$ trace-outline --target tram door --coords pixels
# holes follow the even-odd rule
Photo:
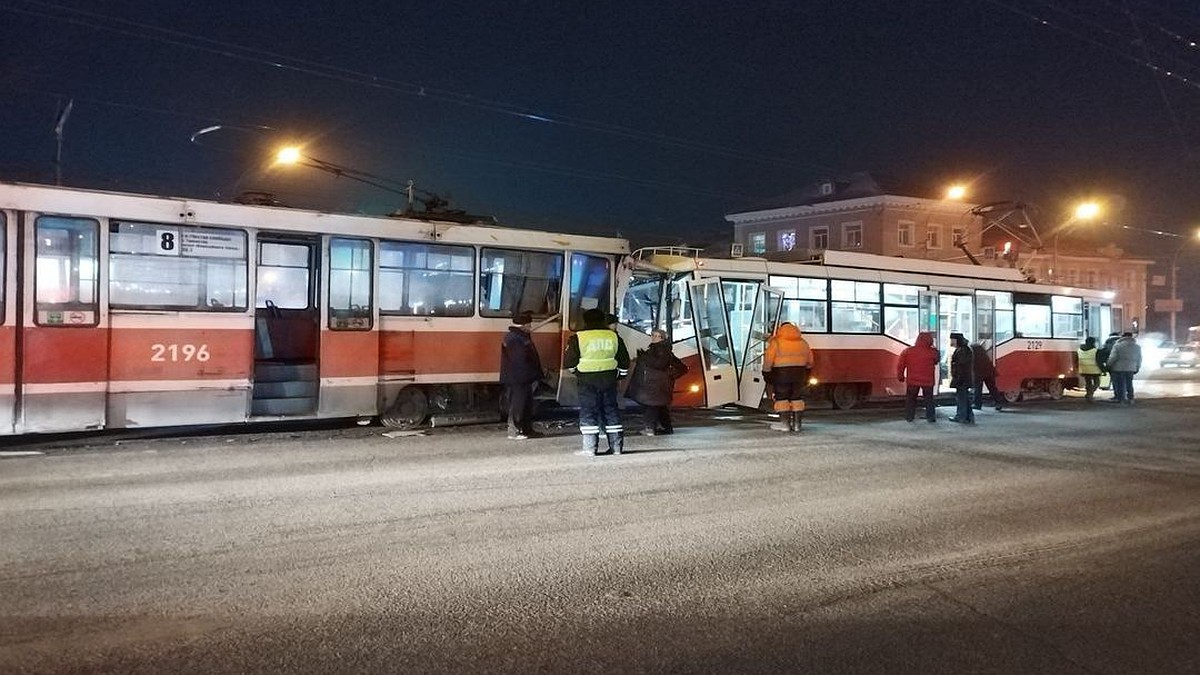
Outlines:
[[[937,291],[919,291],[918,320],[919,332],[930,332],[936,342],[940,334],[939,327],[938,296]],[[934,394],[938,392],[941,379],[940,375],[935,379]],[[934,344],[941,352],[945,352],[944,347]]]
[[[767,343],[779,321],[784,292],[761,285],[757,292],[745,342],[739,380],[739,405],[759,409],[765,392],[765,382],[762,371],[763,360]]]
[[[319,371],[321,379],[319,413],[323,416],[351,416],[372,414],[378,409],[379,391],[380,343],[377,312],[373,297],[374,244],[368,239],[333,237],[328,239],[327,268],[323,276],[327,280],[325,298],[326,312],[319,333]]]
[[[727,316],[722,295],[722,287],[719,278],[688,281],[688,287],[691,300],[699,356],[704,373],[707,407],[714,407],[738,401],[737,371],[735,366]]]
[[[302,416],[316,414],[319,394],[318,354],[320,331],[317,287],[320,256],[320,239],[315,237],[296,237],[284,235],[260,234],[257,240],[255,326],[255,365],[251,417]]]
[[[108,318],[100,304],[100,275],[101,245],[100,222],[90,218],[41,215],[24,222],[21,278],[23,293],[16,344],[17,372],[17,404],[16,427],[18,432],[79,431],[104,427],[106,416],[109,346]]]
[[[953,350],[950,344],[950,334],[961,333],[969,342],[975,340],[975,330],[974,295],[965,293],[961,294],[942,291],[938,296],[938,318],[937,347],[941,353],[941,374],[940,378],[942,386],[948,387],[950,376],[950,356]]]

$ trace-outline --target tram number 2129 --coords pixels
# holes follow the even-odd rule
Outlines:
[[[1027,340],[1027,350],[1043,350],[1043,340]]]

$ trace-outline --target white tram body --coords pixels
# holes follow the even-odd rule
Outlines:
[[[573,379],[560,368],[565,338],[583,310],[613,308],[614,268],[630,248],[624,239],[390,217],[375,217],[21,184],[0,184],[0,261],[3,281],[0,335],[0,433],[66,432],[93,429],[377,415],[396,425],[415,424],[430,415],[496,414],[500,344],[515,312],[532,311],[539,326],[533,336],[548,375],[545,396],[573,403]]]
[[[913,344],[919,331],[932,332],[943,357],[943,377],[948,379],[949,333],[959,332],[973,342],[985,341],[997,366],[997,384],[1007,399],[1014,400],[1032,391],[1058,397],[1078,380],[1073,355],[1085,335],[1105,337],[1111,328],[1111,292],[1027,283],[1018,270],[829,250],[808,262],[774,262],[759,258],[711,258],[691,249],[658,248],[636,250],[622,267],[618,280],[622,334],[632,350],[646,346],[650,329],[663,328],[671,334],[676,354],[688,362],[690,373],[677,384],[676,405],[713,407],[733,403],[758,408],[764,400],[761,362],[767,340],[776,324],[786,320],[800,327],[815,353],[809,391],[815,398],[826,397],[838,408],[851,408],[860,401],[903,395],[905,386],[895,378],[899,352]]]

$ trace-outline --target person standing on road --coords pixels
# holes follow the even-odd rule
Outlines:
[[[508,426],[508,440],[523,440],[537,435],[532,428],[534,392],[543,375],[541,362],[531,336],[532,315],[528,312],[521,312],[513,317],[512,324],[504,338],[501,347],[500,380],[507,396]]]
[[[939,351],[935,348],[933,335],[929,332],[920,332],[917,337],[914,345],[902,351],[897,366],[897,380],[906,384],[905,401],[905,419],[909,422],[913,422],[916,410],[916,402],[918,394],[922,394],[926,420],[931,423],[936,423],[936,403],[934,397],[934,389],[938,364],[940,357]]]
[[[1093,401],[1095,391],[1099,388],[1101,370],[1098,362],[1096,342],[1095,337],[1088,336],[1078,348],[1076,354],[1076,370],[1084,380],[1085,388],[1085,399],[1088,403]]]
[[[964,335],[960,333],[951,333],[950,338],[954,350],[951,355],[950,363],[951,387],[955,389],[956,395],[956,414],[950,421],[966,424],[975,424],[971,398],[971,389],[974,379],[973,371],[974,357],[971,349]]]
[[[986,385],[996,411],[1003,410],[1003,397],[997,388],[995,379],[997,371],[989,353],[989,346],[985,340],[971,345],[973,357],[973,409],[982,410],[983,388]]]
[[[1114,332],[1107,337],[1105,342],[1097,351],[1097,363],[1102,372],[1101,385],[1103,387],[1103,376],[1108,374],[1109,380],[1109,388],[1112,388],[1112,380],[1110,370],[1107,365],[1108,358],[1115,343],[1120,337],[1120,333]],[[1112,400],[1117,401],[1115,395]]]
[[[771,385],[774,393],[774,410],[783,418],[777,430],[800,431],[802,423],[802,414],[806,407],[804,398],[813,357],[811,349],[798,327],[788,321],[778,326],[768,342],[763,359],[762,371],[765,381]]]
[[[1141,350],[1131,332],[1125,332],[1113,345],[1106,362],[1113,383],[1114,401],[1119,403],[1132,404],[1134,399],[1133,376],[1140,370],[1142,357]]]
[[[617,399],[618,380],[627,375],[630,361],[626,346],[616,332],[607,328],[605,312],[597,309],[589,309],[583,313],[584,328],[569,338],[563,365],[577,376],[579,404],[579,426],[583,441],[581,454],[599,455],[599,433],[605,432],[609,453],[619,454],[623,453],[623,431]]]
[[[673,393],[675,380],[687,372],[687,366],[673,353],[665,331],[656,328],[651,334],[651,343],[647,349],[639,353],[628,390],[629,396],[643,407],[643,435],[673,434],[673,427],[669,411]]]

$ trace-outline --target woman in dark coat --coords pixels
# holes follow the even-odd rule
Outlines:
[[[669,434],[673,433],[673,427],[669,412],[675,380],[687,371],[686,366],[673,353],[665,332],[661,330],[654,330],[651,335],[651,343],[647,350],[639,352],[634,380],[631,384],[630,397],[643,407],[643,435]]]
[[[952,333],[950,337],[954,350],[951,355],[950,364],[951,380],[950,385],[956,392],[957,414],[950,421],[968,424],[975,424],[974,412],[971,399],[971,389],[974,379],[973,369],[974,363],[974,357],[968,342],[961,333]]]

